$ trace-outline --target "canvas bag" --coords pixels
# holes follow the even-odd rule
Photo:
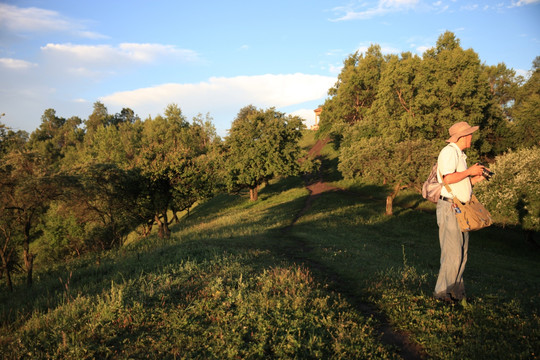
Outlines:
[[[452,206],[462,232],[466,232],[478,230],[491,225],[492,221],[490,213],[478,200],[474,194],[467,203],[462,203],[454,196]],[[445,183],[439,183],[437,177],[438,168],[437,163],[435,163],[427,179],[424,183],[422,189],[422,196],[426,199],[434,203],[437,203],[440,197],[442,187],[445,186],[447,191],[453,195],[450,187]]]
[[[492,222],[491,214],[489,212],[478,200],[474,194],[472,194],[471,198],[468,202],[464,203],[458,200],[455,195],[452,200],[453,202],[452,207],[460,228],[462,232],[475,231],[490,226]],[[443,184],[448,192],[453,195],[450,186],[443,182]]]
[[[442,183],[439,183],[437,177],[437,161],[433,166],[431,171],[427,179],[424,183],[422,187],[422,196],[426,199],[434,203],[437,203],[439,199],[442,187]]]

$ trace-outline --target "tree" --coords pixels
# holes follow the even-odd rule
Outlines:
[[[188,123],[177,104],[170,104],[165,111],[165,117],[159,115],[154,119],[150,118],[144,121],[141,137],[141,148],[135,164],[141,169],[143,175],[148,179],[146,192],[148,196],[153,218],[148,220],[147,225],[151,227],[153,223],[157,223],[159,236],[167,238],[170,234],[169,226],[176,218],[176,213],[181,210],[189,209],[195,202],[208,194],[208,187],[213,176],[208,167],[214,162],[203,160],[212,144],[215,132],[208,117],[202,124],[199,119],[195,120],[193,126]],[[169,209],[174,214],[171,219],[168,214]]]
[[[11,275],[12,271],[19,265],[17,259],[19,253],[17,248],[22,238],[20,230],[16,225],[16,213],[5,208],[9,207],[7,200],[10,195],[14,185],[12,181],[10,181],[8,171],[10,170],[4,165],[0,165],[0,199],[0,211],[0,259],[2,263],[1,273],[5,274],[6,282],[9,291],[13,290]],[[23,131],[14,131],[10,128],[0,123],[0,164],[4,164],[9,153],[22,151],[28,139],[28,134]]]
[[[79,226],[72,226],[73,231],[78,233],[85,232],[86,239],[94,242],[89,246],[95,250],[103,250],[120,246],[124,243],[125,236],[143,221],[137,211],[138,202],[143,190],[144,182],[138,170],[123,170],[115,164],[95,164],[73,170],[72,182],[69,187],[70,196],[65,198],[63,202],[67,204],[67,211],[75,217]]]
[[[13,290],[13,286],[11,276],[11,274],[18,264],[16,257],[17,255],[17,242],[21,237],[15,224],[14,213],[3,209],[4,213],[0,217],[0,259],[2,263],[1,273],[5,274],[7,288],[11,293]],[[0,195],[4,195],[1,192],[4,186],[0,185]]]
[[[256,201],[258,197],[258,188],[264,182],[278,175],[298,175],[299,169],[300,148],[298,142],[301,136],[301,131],[304,126],[300,118],[291,116],[277,111],[273,108],[265,110],[258,110],[251,105],[241,109],[232,124],[226,143],[228,150],[227,167],[229,174],[228,186],[230,190],[236,187],[243,188],[249,188],[251,201]]]
[[[79,127],[82,122],[78,117],[72,117],[68,119],[57,117],[55,109],[46,109],[41,118],[42,121],[39,128],[32,132],[28,145],[30,149],[39,153],[45,158],[51,166],[57,168],[59,164],[67,152],[75,148],[82,142],[84,134],[83,130]]]
[[[423,56],[423,85],[422,92],[418,94],[419,110],[425,118],[425,123],[433,129],[432,138],[443,139],[447,137],[447,131],[450,126],[459,121],[466,121],[472,125],[479,125],[482,130],[475,141],[474,147],[482,154],[493,154],[498,151],[497,146],[500,142],[500,135],[505,131],[500,128],[505,126],[500,108],[490,91],[487,75],[482,66],[478,55],[471,49],[465,50],[461,48],[460,43],[453,33],[447,31],[440,36],[435,47],[426,51]]]
[[[102,126],[107,126],[111,124],[114,120],[114,116],[109,115],[107,109],[103,103],[96,101],[93,106],[93,111],[85,122],[86,129],[86,133],[90,134],[98,128]]]
[[[364,122],[367,126],[366,117],[368,112],[375,100],[377,95],[380,77],[385,64],[385,59],[383,56],[379,45],[371,45],[365,54],[356,53],[349,56],[344,62],[344,66],[334,87],[330,89],[328,93],[330,97],[323,106],[324,110],[321,115],[320,128],[320,132],[326,134],[339,134],[344,125],[351,125],[358,122]]]
[[[424,116],[418,104],[418,98],[424,87],[422,63],[421,58],[410,53],[404,53],[400,56],[390,55],[382,72],[376,99],[368,113],[372,128],[376,128],[376,134],[387,138],[391,138],[397,142],[408,139],[430,138],[433,130],[429,123],[429,119]]]
[[[18,240],[22,244],[24,265],[27,273],[27,284],[32,285],[33,262],[36,255],[30,251],[30,245],[38,236],[37,226],[48,207],[50,201],[56,198],[61,194],[61,190],[45,159],[35,152],[24,152],[14,151],[5,156],[3,161],[0,165],[0,209],[3,223],[11,222],[10,226],[22,237]],[[6,240],[11,241],[11,236],[6,236]]]
[[[538,165],[540,161],[540,147],[536,146],[529,148],[524,148],[514,151],[510,151],[497,157],[494,163],[490,165],[490,169],[495,173],[490,181],[483,181],[475,185],[475,192],[483,203],[490,211],[495,221],[504,225],[517,225],[526,231],[529,240],[533,240],[533,233],[540,231],[540,169]]]
[[[141,147],[142,125],[140,122],[131,123],[129,122],[123,122],[115,126],[101,126],[97,128],[92,132],[85,135],[85,141],[74,148],[67,152],[62,164],[62,169],[68,169],[72,167],[79,167],[83,164],[91,165],[94,164],[115,164],[123,169],[129,169],[136,166],[135,160],[138,156]]]
[[[506,87],[499,85],[490,86],[486,69],[481,63],[477,54],[471,49],[465,50],[461,48],[459,40],[450,32],[446,32],[439,37],[435,47],[426,51],[421,58],[408,52],[382,57],[375,46],[363,59],[356,54],[348,58],[336,86],[329,92],[333,97],[325,103],[323,114],[332,126],[333,131],[339,131],[340,143],[339,168],[347,178],[359,177],[395,186],[387,200],[387,213],[391,213],[392,202],[401,187],[413,185],[425,178],[419,174],[427,174],[432,163],[429,159],[438,153],[448,135],[448,128],[456,122],[465,121],[472,125],[479,125],[482,130],[476,139],[473,151],[469,153],[470,158],[477,158],[479,154],[488,157],[500,152],[508,142],[504,138],[509,131],[500,104]],[[510,74],[500,69],[491,73],[493,77]],[[496,98],[491,89],[501,89],[500,97]],[[425,153],[426,146],[433,154]],[[362,74],[358,73],[358,69],[363,69]]]
[[[389,138],[361,138],[354,142],[347,138],[355,135],[347,134],[344,140],[351,145],[342,147],[339,158],[338,168],[346,179],[361,178],[365,181],[377,184],[392,186],[386,201],[386,215],[393,215],[393,202],[399,191],[405,188],[413,187],[419,190],[421,188],[420,184],[425,180],[433,164],[440,144],[436,141],[429,141],[424,139],[408,140],[397,142]]]
[[[525,148],[533,146],[540,145],[540,56],[535,59],[533,65],[532,74],[523,86],[518,89],[515,103],[510,112],[511,116],[514,121],[514,129],[516,136],[515,142],[516,148]]]

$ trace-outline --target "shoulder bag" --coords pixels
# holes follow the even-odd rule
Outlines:
[[[491,214],[489,212],[478,200],[473,193],[469,202],[463,203],[454,195],[452,200],[453,202],[452,207],[462,232],[466,232],[475,231],[490,226],[492,222]],[[443,179],[443,184],[448,192],[453,195],[451,189],[447,183],[446,184]]]

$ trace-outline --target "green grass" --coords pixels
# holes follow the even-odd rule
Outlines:
[[[400,349],[380,339],[381,322],[387,322],[417,345],[426,357],[440,359],[535,359],[540,348],[540,324],[538,313],[540,306],[539,249],[526,242],[519,230],[493,227],[472,233],[465,279],[469,301],[461,304],[438,303],[432,298],[439,262],[439,250],[434,208],[412,193],[404,192],[396,198],[393,217],[384,216],[386,188],[344,181],[334,174],[330,178],[348,191],[323,193],[293,226],[289,227],[305,203],[308,194],[300,178],[280,179],[261,189],[258,202],[250,202],[246,196],[223,194],[199,205],[173,227],[171,239],[133,238],[121,249],[36,269],[34,286],[28,290],[16,276],[16,291],[10,295],[3,287],[0,296],[0,357],[8,359],[174,358],[185,359],[400,359]],[[324,174],[333,174],[336,152],[327,146],[323,152]]]

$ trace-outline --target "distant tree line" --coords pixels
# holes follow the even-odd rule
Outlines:
[[[11,273],[17,270],[25,271],[30,286],[35,256],[44,256],[51,262],[93,251],[101,251],[121,246],[130,232],[137,231],[145,237],[156,227],[159,237],[170,237],[169,225],[178,220],[177,213],[189,209],[196,203],[228,189],[232,192],[249,187],[252,200],[256,200],[258,187],[275,176],[298,174],[301,168],[297,160],[301,155],[298,143],[303,126],[299,117],[287,116],[272,108],[264,110],[249,106],[241,110],[232,125],[229,137],[224,141],[218,136],[209,116],[200,114],[189,123],[176,104],[167,105],[164,114],[142,120],[130,109],[126,108],[113,116],[101,102],[96,102],[92,113],[85,122],[77,117],[67,119],[58,117],[53,109],[45,109],[39,128],[29,135],[23,131],[15,131],[0,123],[0,244],[1,270],[10,291],[12,287]]]
[[[347,58],[336,83],[330,90],[321,115],[319,136],[332,137],[334,145],[339,149],[339,169],[346,179],[356,179],[389,185],[392,189],[387,199],[387,214],[392,214],[393,199],[401,189],[409,187],[419,189],[447,138],[449,126],[461,120],[481,127],[475,135],[473,147],[468,152],[469,162],[482,161],[492,163],[506,152],[527,149],[537,152],[540,141],[540,57],[535,58],[530,76],[526,79],[504,65],[486,66],[472,49],[464,50],[453,33],[447,31],[439,37],[435,46],[420,56],[407,52],[399,55],[383,55],[380,46],[374,44],[364,53],[354,53]],[[538,227],[538,174],[536,166],[520,171],[526,171],[532,184],[536,184],[536,192],[522,195],[528,215]],[[509,185],[507,191],[522,192],[517,189],[511,190]],[[506,208],[516,207],[509,203]]]

